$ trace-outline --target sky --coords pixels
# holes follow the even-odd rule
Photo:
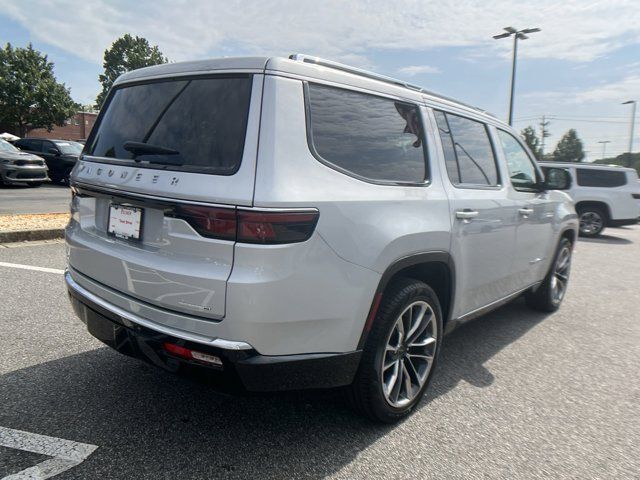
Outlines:
[[[398,1],[380,0],[348,1],[271,0],[255,1],[179,0],[0,0],[0,45],[26,46],[30,42],[54,62],[56,77],[70,88],[73,99],[82,104],[93,103],[100,88],[97,76],[101,73],[104,51],[120,36],[126,33],[145,37],[173,61],[242,55],[286,55],[304,53],[328,58],[396,77],[477,106],[505,120],[508,112],[512,40],[491,38],[505,27],[542,29],[519,44],[514,119],[514,126],[520,130],[530,124],[538,130],[543,114],[550,122],[545,151],[549,153],[568,128],[575,128],[584,143],[589,162],[602,157],[604,140],[608,157],[628,151],[631,105],[620,105],[627,100],[640,100],[640,0],[589,1],[585,0],[493,1],[479,0]],[[640,121],[636,121],[634,151],[640,150]]]

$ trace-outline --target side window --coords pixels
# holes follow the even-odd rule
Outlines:
[[[615,171],[596,169],[577,168],[577,183],[579,186],[612,188],[626,185],[627,181],[625,171]]]
[[[349,174],[375,181],[421,183],[427,178],[425,149],[423,143],[424,134],[418,107],[415,105],[363,93],[315,84],[308,84],[309,136],[312,149],[319,159]]]
[[[24,142],[21,147],[22,148],[26,150],[37,152],[41,152],[42,150],[42,143],[44,143],[40,140],[25,140],[22,142]]]
[[[56,145],[52,142],[48,141],[43,141],[42,144],[42,152],[45,153],[49,153],[49,150],[53,148],[58,149]]]
[[[453,184],[458,184],[461,182],[460,177],[460,172],[456,156],[454,144],[446,117],[444,113],[439,111],[434,111],[434,113],[443,148],[447,172]]]
[[[516,190],[530,190],[534,188],[538,182],[538,175],[535,167],[531,159],[518,140],[509,133],[502,130],[498,130],[498,135],[507,163],[511,181],[512,184]]]
[[[445,158],[450,179],[455,185],[494,186],[499,185],[499,176],[493,151],[486,127],[483,123],[448,113],[435,112],[439,131],[445,152]],[[442,123],[446,119],[446,126]],[[448,125],[448,131],[444,129]],[[456,164],[454,164],[454,155]]]

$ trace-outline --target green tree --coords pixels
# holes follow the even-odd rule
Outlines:
[[[535,129],[531,126],[528,126],[520,132],[523,139],[537,160],[540,160],[541,153],[540,144],[540,139],[537,137]]]
[[[96,98],[96,107],[99,109],[102,105],[111,87],[116,79],[122,74],[129,71],[149,66],[167,63],[168,59],[164,56],[157,46],[151,46],[146,38],[135,36],[134,38],[130,34],[126,34],[114,42],[109,49],[105,50],[103,63],[104,73],[99,76],[99,80],[102,85],[102,90]]]
[[[33,49],[30,43],[27,48],[13,48],[8,42],[5,47],[0,49],[0,123],[11,127],[18,135],[23,136],[31,129],[44,128],[50,130],[56,125],[61,125],[74,114],[77,106],[71,97],[69,89],[62,83],[58,83],[53,72],[53,63],[49,62],[46,56]]]
[[[578,137],[575,129],[569,129],[564,135],[557,144],[553,154],[555,161],[562,162],[579,162],[584,159],[585,155],[582,142]]]

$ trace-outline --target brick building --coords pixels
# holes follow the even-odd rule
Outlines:
[[[67,120],[63,126],[54,126],[50,132],[45,129],[34,129],[29,131],[25,137],[33,137],[68,140],[83,140],[87,138],[97,118],[97,113],[93,112],[77,112],[73,117]]]

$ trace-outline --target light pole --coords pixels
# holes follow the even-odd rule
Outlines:
[[[517,56],[517,50],[518,40],[525,40],[529,38],[527,34],[538,32],[542,29],[538,28],[531,28],[520,30],[518,30],[512,27],[506,27],[503,29],[507,32],[493,36],[494,39],[500,39],[509,37],[513,35],[514,36],[513,47],[513,52],[510,95],[509,110],[508,123],[512,126],[515,83],[516,68]]]
[[[606,145],[611,142],[609,141],[599,141],[598,143],[602,144],[603,146],[602,159],[604,160],[606,157]]]
[[[634,134],[635,125],[636,107],[637,102],[634,100],[630,100],[622,103],[624,105],[628,104],[632,104],[632,110],[630,126],[630,133],[628,154],[627,161],[627,166],[630,167],[631,165],[631,156],[633,148]]]

